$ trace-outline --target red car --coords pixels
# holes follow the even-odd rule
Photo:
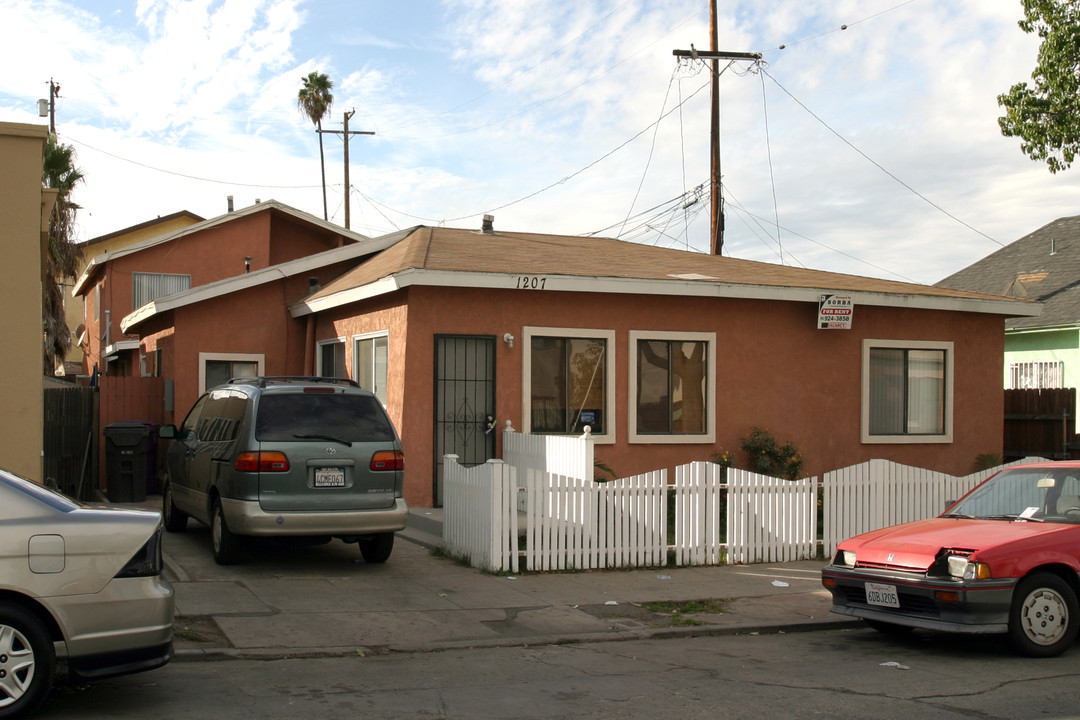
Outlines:
[[[960,633],[1006,633],[1016,652],[1033,657],[1051,657],[1066,651],[1078,637],[1080,618],[1080,462],[1030,464],[1003,469],[980,484],[937,518],[890,527],[853,537],[840,544],[831,564],[822,570],[822,583],[833,595],[832,612],[863,618],[871,627],[887,633],[919,628]]]

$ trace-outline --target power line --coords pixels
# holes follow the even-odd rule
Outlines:
[[[913,188],[849,141],[811,110],[766,71],[760,71],[771,80],[786,94],[824,127],[844,143],[884,173],[910,192],[943,214],[978,234],[1002,247],[1006,245],[952,214]]]

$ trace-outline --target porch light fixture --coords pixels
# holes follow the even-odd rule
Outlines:
[[[503,336],[503,341],[507,344],[508,348],[514,348],[514,337],[511,333],[507,332]]]

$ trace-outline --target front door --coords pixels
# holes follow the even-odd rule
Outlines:
[[[495,456],[495,430],[492,425],[495,417],[495,338],[491,336],[440,336],[435,337],[435,402],[434,435],[435,463],[434,496],[437,507],[443,505],[443,459],[446,454],[456,454],[463,465],[477,465]]]

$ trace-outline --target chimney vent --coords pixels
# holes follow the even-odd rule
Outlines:
[[[493,226],[494,216],[485,214],[483,217],[482,230],[483,234],[494,234],[494,230]]]

